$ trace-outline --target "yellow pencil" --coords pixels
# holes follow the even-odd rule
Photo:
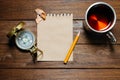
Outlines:
[[[79,31],[74,40],[67,54],[65,59],[64,60],[65,65],[68,61],[73,50],[79,38],[80,32],[81,31]]]

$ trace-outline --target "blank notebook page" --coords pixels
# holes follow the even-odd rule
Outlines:
[[[43,51],[43,55],[41,58],[41,56],[39,57],[38,55],[37,60],[38,61],[63,61],[66,56],[69,49],[72,43],[73,39],[73,14],[47,14],[46,20],[45,21],[41,21],[41,22],[37,24],[37,47]],[[73,59],[73,54],[72,54],[69,60],[70,61],[74,60]],[[39,55],[39,51],[37,54]]]

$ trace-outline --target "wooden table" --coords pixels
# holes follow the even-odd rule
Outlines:
[[[101,0],[108,3],[114,7],[116,11],[117,17],[117,21],[115,26],[112,31],[117,39],[117,43],[113,45],[110,45],[107,40],[107,38],[104,38],[100,39],[89,35],[84,31],[83,27],[80,27],[80,23],[81,19],[84,23],[84,17],[86,9],[93,3],[98,1],[100,0],[0,0],[0,52],[0,80],[120,80],[120,28],[120,1],[118,0]],[[73,19],[74,25],[74,37],[77,33],[77,30],[81,29],[81,33],[80,38],[74,50],[74,61],[70,62],[66,65],[64,65],[62,61],[60,62],[38,62],[34,64],[32,61],[32,58],[29,53],[24,52],[17,49],[16,46],[11,46],[11,48],[8,44],[8,39],[6,35],[10,29],[21,21],[23,21],[26,23],[25,28],[27,29],[29,28],[36,36],[36,24],[34,20],[36,17],[36,15],[34,11],[36,8],[40,8],[47,12],[48,13],[73,13],[74,15],[74,21]]]

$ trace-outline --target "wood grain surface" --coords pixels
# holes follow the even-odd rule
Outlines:
[[[87,34],[85,30],[84,31],[84,27],[85,26],[81,25],[81,21],[83,24],[85,23],[84,20],[74,20],[73,23],[74,23],[73,28],[73,34],[74,38],[75,36],[79,30],[81,31],[80,38],[78,42],[78,44],[84,44],[99,43],[108,43],[109,42],[108,38],[104,36],[99,36],[101,37],[97,36],[99,37],[95,36],[91,35],[92,34]],[[7,36],[6,36],[9,31],[20,22],[22,22],[20,21],[0,21],[0,28],[1,26],[0,34],[1,32],[0,36],[1,40],[0,38],[0,44],[8,44],[8,40]],[[116,44],[120,44],[120,34],[119,36],[120,33],[120,29],[119,31],[120,26],[118,25],[120,25],[120,21],[118,19],[117,21],[114,28],[113,27],[112,31],[117,40]],[[23,21],[24,22],[26,23],[24,27],[26,29],[32,31],[35,35],[36,36],[37,35],[36,31],[37,27],[35,21]]]
[[[119,80],[120,78],[120,25],[120,1],[118,0],[5,0],[0,0],[0,52],[0,80],[69,80]],[[33,11],[37,8],[41,8],[42,9],[47,13],[53,13],[57,14],[66,13],[73,13],[74,17],[73,22],[73,34],[74,38],[75,36],[79,30],[81,31],[80,38],[73,52],[74,56],[74,61],[70,62],[66,65],[61,61],[39,62],[33,63],[32,58],[29,52],[19,50],[14,44],[10,45],[9,42],[8,38],[6,36],[9,31],[20,22],[22,21],[26,23],[24,27],[26,29],[31,31],[37,36],[35,19],[37,14]],[[108,3],[112,6],[113,6],[116,12],[117,16],[117,20],[115,26],[112,30],[112,31],[115,36],[117,40],[116,44],[110,44],[108,38],[105,36],[95,36],[88,33],[84,30],[85,23],[84,17],[86,9],[93,3],[99,1],[103,1]],[[81,21],[84,23],[82,27],[81,23]]]
[[[120,5],[119,0],[33,0],[35,1],[31,0],[19,0],[21,1],[17,0],[18,1],[14,0],[9,0],[11,1],[7,0],[7,1],[0,0],[0,7],[1,5],[0,12],[1,10],[0,17],[2,19],[11,19],[9,20],[14,19],[16,20],[21,19],[34,19],[36,15],[34,11],[37,8],[41,8],[47,12],[45,13],[59,13],[57,14],[64,13],[73,13],[74,15],[74,19],[84,19],[85,12],[88,7],[95,2],[99,1],[103,1],[108,3],[114,7],[116,11],[117,15],[117,19],[120,19],[120,14],[119,16],[120,12],[120,7],[119,7]]]
[[[19,50],[15,47],[11,48],[11,47],[9,48],[3,45],[0,46],[1,47],[0,54],[1,52],[0,57],[0,68],[64,68],[62,69],[67,68],[77,68],[75,69],[80,68],[120,68],[120,54],[119,45],[109,46],[111,45],[99,45],[99,46],[95,44],[96,45],[77,45],[74,50],[74,61],[68,63],[67,65],[63,64],[63,62],[62,61],[58,62],[38,62],[34,64],[32,61],[32,59],[29,53],[25,52],[23,52]]]
[[[120,78],[119,73],[120,75],[120,70],[112,69],[111,70],[107,69],[99,69],[101,70],[95,69],[86,69],[88,70],[84,69],[86,70],[78,69],[0,69],[0,73],[2,80],[22,80],[20,79],[25,80],[119,80]]]

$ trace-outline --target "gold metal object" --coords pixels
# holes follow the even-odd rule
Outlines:
[[[12,38],[12,37],[17,35],[18,31],[22,30],[23,27],[25,23],[24,22],[20,22],[17,26],[13,27],[13,28],[7,35],[8,38]]]
[[[9,39],[14,39],[18,41],[19,38],[20,38],[20,40],[24,40],[21,37],[17,37],[21,35],[19,33],[22,33],[25,32],[23,29],[23,27],[25,23],[24,22],[20,22],[16,27],[13,27],[13,29],[7,34],[7,36]],[[30,51],[31,55],[33,56],[33,59],[36,58],[37,56],[34,56],[35,53],[37,55],[37,51],[39,51],[41,53],[41,55],[43,55],[43,51],[37,48],[36,44],[34,44],[35,43],[35,41],[33,41],[34,42],[31,48],[31,47],[27,49],[27,48],[22,48],[20,46],[17,45],[22,45],[22,44],[17,44],[17,42],[15,41],[16,45],[18,46],[18,48],[22,49],[22,50]],[[30,31],[26,31],[26,33],[29,33],[30,35],[32,35],[35,40],[34,35],[32,35],[32,33]],[[13,38],[13,37],[16,37],[16,38]],[[31,33],[31,34],[30,33]],[[30,39],[30,38],[29,38]]]
[[[42,55],[43,53],[43,51],[37,48],[36,45],[33,45],[33,47],[29,49],[32,54],[38,53],[36,52],[39,51]]]

